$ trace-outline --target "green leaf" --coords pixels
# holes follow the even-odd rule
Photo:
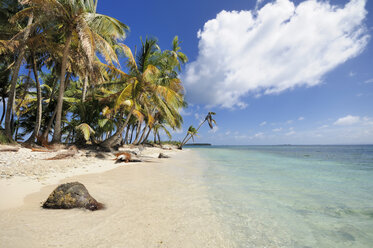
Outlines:
[[[76,127],[76,129],[81,131],[83,134],[86,141],[88,141],[91,135],[95,133],[93,129],[87,124],[85,123],[84,123],[80,124],[80,125]]]

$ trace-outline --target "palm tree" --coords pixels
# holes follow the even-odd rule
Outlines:
[[[13,140],[12,134],[13,134],[11,126],[11,122],[12,110],[14,106],[14,101],[16,93],[16,91],[15,93],[18,76],[18,75],[24,56],[26,46],[26,42],[30,34],[34,16],[33,17],[33,12],[30,12],[28,19],[27,25],[24,31],[23,32],[23,36],[20,42],[19,53],[18,51],[17,57],[12,73],[12,75],[10,83],[10,87],[8,97],[8,102],[6,111],[5,122],[5,132],[9,140]]]
[[[135,108],[140,109],[140,103],[147,104],[147,103],[154,91],[154,78],[157,72],[155,66],[151,64],[153,56],[158,49],[159,49],[157,45],[156,40],[147,38],[145,42],[142,42],[142,47],[138,56],[138,60],[136,61],[130,49],[126,46],[122,44],[121,46],[125,55],[127,56],[127,65],[130,71],[129,75],[125,75],[125,79],[126,86],[117,99],[115,104],[114,111],[116,111],[123,106],[124,102],[126,106],[131,106],[126,117],[126,121],[121,123],[114,134],[99,145],[106,147],[111,147],[120,143],[122,135],[122,133],[127,126],[130,119],[134,112]]]
[[[213,124],[217,125],[216,124],[216,121],[214,120],[212,116],[217,114],[214,112],[208,112],[208,113],[205,118],[203,122],[202,121],[197,129],[196,129],[192,126],[189,127],[187,134],[179,146],[179,149],[183,149],[182,148],[192,137],[194,141],[193,135],[194,136],[197,133],[201,126],[207,121],[210,128],[211,129],[213,129]],[[190,136],[188,139],[187,137],[190,135]]]

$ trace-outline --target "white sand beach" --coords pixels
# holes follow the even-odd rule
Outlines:
[[[17,175],[10,178],[3,173],[3,177],[0,181],[1,208],[0,213],[0,246],[13,248],[20,247],[233,247],[223,235],[222,227],[212,209],[207,196],[207,190],[202,180],[202,168],[194,165],[202,161],[193,151],[161,151],[171,155],[170,159],[153,159],[149,162],[115,164],[111,157],[100,159],[93,157],[87,158],[83,156],[70,159],[54,161],[40,161],[32,166],[49,168],[53,172],[37,173],[36,168],[21,176]],[[41,208],[41,204],[56,187],[60,183],[71,182],[78,181],[84,184],[92,196],[97,200],[105,204],[106,209],[92,212],[84,209],[60,210],[49,210]],[[145,150],[150,157],[160,153],[156,150]],[[52,156],[44,153],[42,156]],[[11,155],[16,156],[17,152]]]

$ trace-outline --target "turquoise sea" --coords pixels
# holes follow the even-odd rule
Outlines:
[[[373,146],[365,145],[361,146],[218,146],[194,148],[207,162],[207,166],[204,170],[203,179],[208,187],[209,199],[227,234],[236,247],[312,247],[316,248],[327,247],[373,247]]]

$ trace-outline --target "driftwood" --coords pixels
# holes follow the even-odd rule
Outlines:
[[[46,160],[58,160],[65,159],[71,157],[73,157],[76,153],[77,152],[73,150],[71,151],[65,152],[58,154],[55,156],[51,158],[43,159]]]
[[[116,158],[113,160],[116,160],[115,164],[116,163],[124,162],[127,163],[131,161],[131,154],[126,152],[120,152],[115,154]]]
[[[43,148],[32,148],[30,149],[34,152],[55,152],[55,150],[51,150]]]
[[[19,152],[17,151],[21,148],[18,147],[14,147],[16,148],[2,148],[1,147],[0,152]]]

